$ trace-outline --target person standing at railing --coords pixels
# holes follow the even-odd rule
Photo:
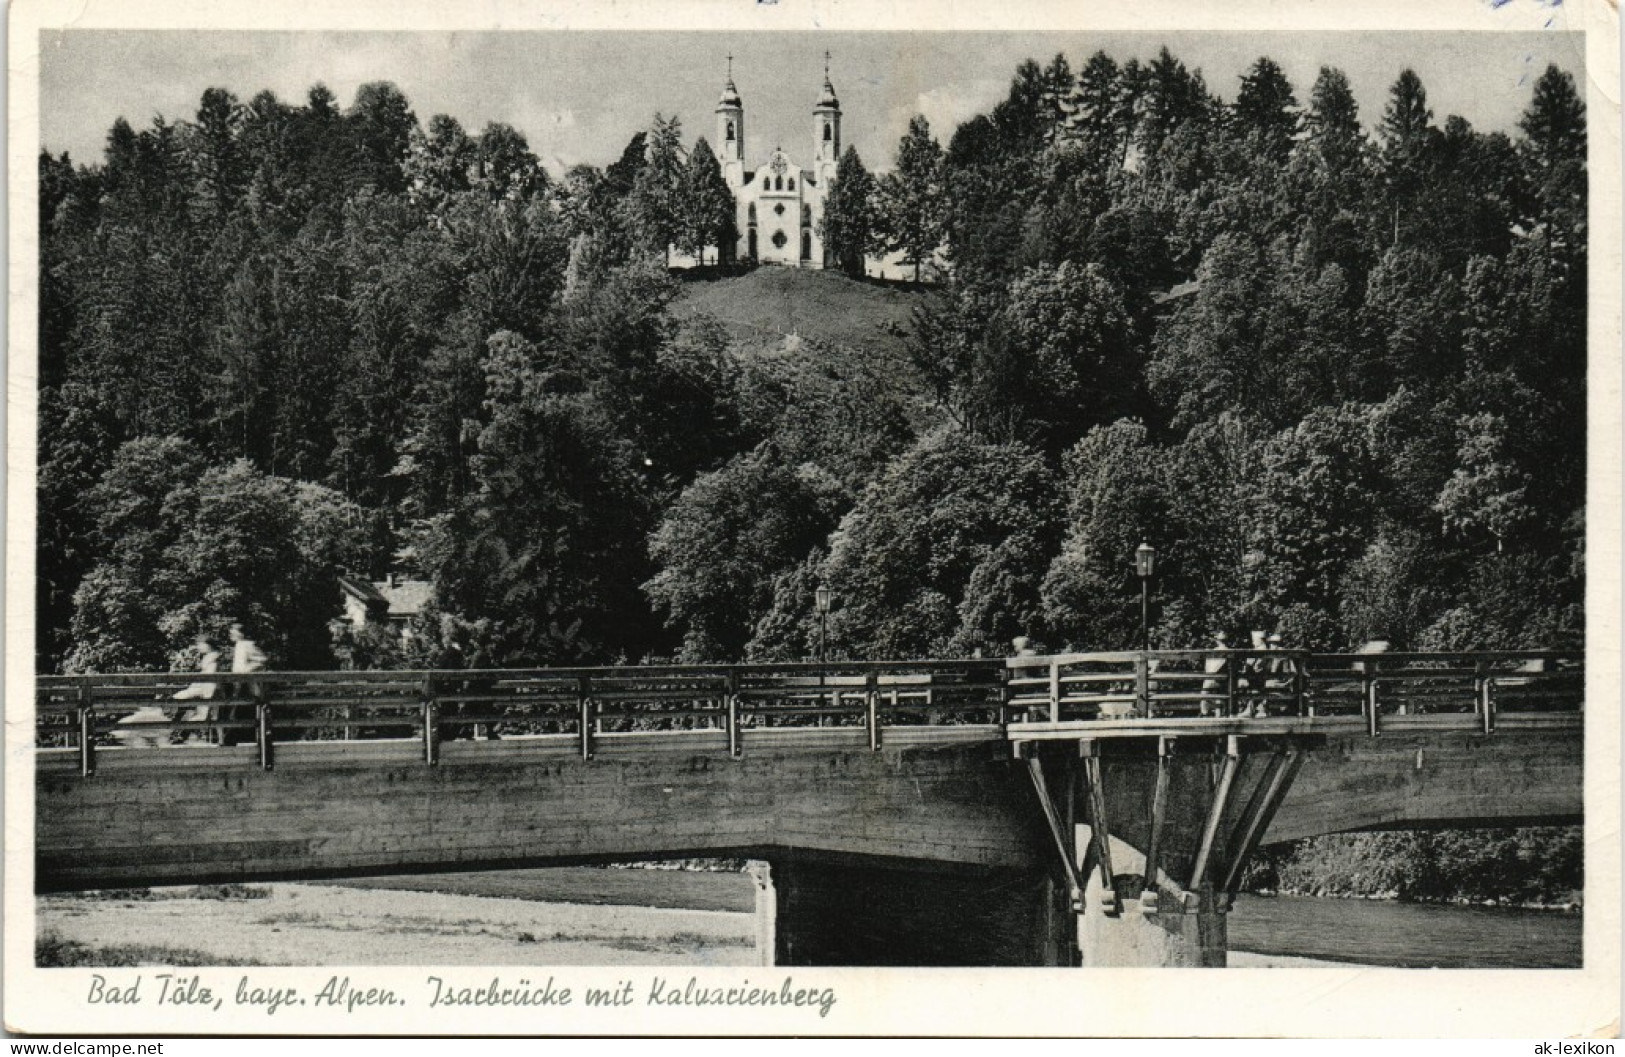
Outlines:
[[[1278,698],[1291,693],[1297,672],[1296,662],[1283,651],[1283,640],[1279,632],[1272,632],[1266,637],[1266,651],[1277,655],[1266,658],[1265,669],[1268,674],[1265,684],[1265,694],[1260,700],[1259,716],[1269,714],[1272,695]]]
[[[1213,633],[1213,645],[1209,648],[1217,654],[1208,656],[1204,662],[1204,673],[1209,676],[1202,684],[1202,698],[1199,704],[1200,715],[1221,714],[1223,710],[1223,699],[1227,692],[1230,659],[1227,655],[1231,649],[1226,632],[1221,629]]]
[[[1250,634],[1249,654],[1242,663],[1242,675],[1238,682],[1238,691],[1244,696],[1244,700],[1237,703],[1236,714],[1244,716],[1263,714],[1263,698],[1266,691],[1266,674],[1268,667],[1268,658],[1264,655],[1267,651],[1267,632],[1261,629],[1253,629]]]
[[[201,674],[213,674],[218,672],[221,655],[207,636],[199,634],[195,642],[195,648],[199,656],[198,669]],[[193,683],[175,694],[172,699],[176,701],[214,701],[219,684],[211,681]],[[202,704],[185,711],[179,718],[185,722],[205,723],[211,721],[214,705]],[[200,739],[206,744],[209,740],[208,731],[203,731]],[[190,740],[197,735],[189,730],[185,735],[185,740]]]
[[[233,646],[231,672],[236,673],[249,673],[262,670],[268,658],[253,640],[248,638],[239,623],[232,623],[229,633]],[[254,712],[251,706],[232,705],[221,708],[222,723],[239,723],[253,718]],[[257,703],[260,697],[258,681],[245,680],[234,684],[230,696]],[[244,739],[243,731],[236,727],[222,727],[220,741],[223,746],[231,746]]]
[[[1388,653],[1391,648],[1391,642],[1384,636],[1378,635],[1368,640],[1356,650],[1356,654],[1364,655]],[[1363,662],[1355,662],[1355,670],[1363,673],[1367,671],[1374,671],[1375,667]]]
[[[1032,640],[1027,635],[1021,635],[1014,638],[1011,643],[1011,656],[1015,658],[1029,658],[1038,656],[1039,652]],[[1011,717],[1014,722],[1025,722],[1033,719],[1029,710],[1025,709],[1017,715]],[[1018,668],[1016,674],[1025,675],[1026,669]]]

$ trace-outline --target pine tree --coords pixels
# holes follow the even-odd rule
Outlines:
[[[1120,162],[1122,141],[1120,111],[1122,91],[1121,73],[1116,62],[1102,50],[1092,55],[1079,75],[1072,103],[1072,130],[1089,156],[1097,161],[1097,167],[1104,170]]]
[[[914,262],[916,283],[920,280],[924,262],[935,252],[942,240],[945,211],[942,150],[931,134],[926,117],[917,115],[910,120],[908,131],[899,143],[896,169],[881,182],[884,247],[889,252],[901,251]]]
[[[1364,139],[1358,117],[1358,106],[1346,76],[1339,68],[1322,67],[1312,90],[1310,109],[1307,119],[1309,141],[1328,170],[1339,171],[1350,168],[1357,164],[1364,145]]]
[[[1043,74],[1042,115],[1045,123],[1044,134],[1046,140],[1054,140],[1063,133],[1071,116],[1072,95],[1075,83],[1070,64],[1063,53],[1057,53]]]
[[[234,208],[244,188],[246,176],[238,138],[242,123],[242,111],[233,95],[222,88],[209,88],[203,94],[197,114],[196,132],[192,139],[193,168],[196,174],[198,192],[197,203],[208,215],[209,223],[222,223]]]
[[[647,251],[662,253],[669,264],[670,248],[680,237],[684,212],[682,206],[686,167],[682,149],[680,120],[675,116],[668,119],[657,113],[648,135],[646,163],[637,173],[625,206],[634,242]]]
[[[701,136],[690,153],[684,177],[684,223],[679,248],[697,258],[702,258],[706,246],[716,247],[718,263],[731,263],[737,241],[735,199],[723,176],[717,159],[705,138]]]
[[[1233,111],[1237,124],[1244,135],[1258,137],[1266,156],[1276,164],[1284,163],[1291,150],[1299,125],[1296,102],[1291,86],[1280,67],[1270,59],[1260,57],[1241,79],[1241,86]]]
[[[1393,241],[1399,241],[1402,230],[1402,218],[1410,212],[1428,177],[1429,152],[1438,131],[1431,123],[1433,113],[1428,109],[1425,89],[1414,71],[1408,68],[1402,72],[1390,91],[1390,98],[1379,127],[1383,173],[1391,201]]]
[[[841,157],[827,200],[821,224],[821,233],[826,253],[846,274],[861,278],[865,271],[865,258],[874,244],[876,182],[864,166],[856,150],[849,145]]]
[[[1536,83],[1530,106],[1518,123],[1526,138],[1521,146],[1528,182],[1534,192],[1539,218],[1556,224],[1568,239],[1568,232],[1580,231],[1582,249],[1587,197],[1586,155],[1587,139],[1584,105],[1569,74],[1550,65]]]
[[[351,178],[353,188],[369,186],[382,193],[397,193],[405,189],[404,166],[417,120],[406,98],[392,82],[371,82],[360,87],[352,104],[345,116],[354,144]]]
[[[1541,169],[1550,169],[1566,160],[1584,157],[1587,142],[1584,103],[1578,96],[1572,75],[1550,64],[1536,83],[1529,108],[1517,123],[1526,136],[1526,151]]]
[[[1137,138],[1139,147],[1148,159],[1154,159],[1169,136],[1186,121],[1201,121],[1207,116],[1210,100],[1200,73],[1192,73],[1164,47],[1144,71],[1144,89]]]

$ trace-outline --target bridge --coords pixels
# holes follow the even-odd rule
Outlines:
[[[772,868],[773,957],[781,964],[918,965],[1224,965],[1226,918],[1250,855],[1264,843],[1348,830],[1579,822],[1582,815],[1584,659],[1569,653],[1320,654],[1278,650],[1086,653],[1002,660],[504,670],[41,676],[36,687],[36,890],[45,891],[166,884],[298,879],[705,856],[763,858]],[[189,720],[176,694],[205,679],[219,688],[208,718]]]

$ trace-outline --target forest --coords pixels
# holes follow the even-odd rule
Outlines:
[[[549,174],[516,128],[494,123],[475,135],[445,114],[421,122],[393,84],[365,84],[346,108],[321,84],[301,103],[208,89],[191,120],[115,121],[97,162],[40,154],[37,670],[43,673],[184,669],[194,637],[240,622],[282,668],[431,666],[448,652],[475,666],[808,659],[816,650],[815,588],[831,588],[830,657],[1002,656],[1018,634],[1051,648],[1122,648],[1140,634],[1132,551],[1144,539],[1159,548],[1154,644],[1202,646],[1214,630],[1278,629],[1289,647],[1340,649],[1380,636],[1402,649],[1578,648],[1583,645],[1587,198],[1585,110],[1570,75],[1552,66],[1533,83],[1516,130],[1481,132],[1456,115],[1437,120],[1415,73],[1398,70],[1380,115],[1362,115],[1344,73],[1326,67],[1306,90],[1262,57],[1222,97],[1166,49],[1152,59],[1023,62],[1002,102],[939,138],[918,116],[876,174],[846,150],[823,225],[838,268],[819,278],[861,291],[864,254],[891,250],[948,263],[888,353],[815,340],[743,338],[705,316],[674,311],[693,284],[735,282],[748,260],[695,276],[667,269],[668,249],[731,244],[732,208],[709,145],[685,140],[680,118],[656,115],[613,164]],[[340,622],[338,575],[426,578],[434,597],[406,643]]]

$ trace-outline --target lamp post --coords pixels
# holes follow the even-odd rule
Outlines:
[[[832,592],[827,586],[820,586],[816,589],[815,596],[816,606],[819,617],[818,661],[821,667],[825,662],[826,656],[827,620],[832,600]]]
[[[1140,580],[1141,588],[1141,612],[1142,648],[1147,651],[1151,649],[1150,629],[1149,585],[1155,572],[1156,550],[1147,543],[1143,541],[1134,552],[1136,572]]]

